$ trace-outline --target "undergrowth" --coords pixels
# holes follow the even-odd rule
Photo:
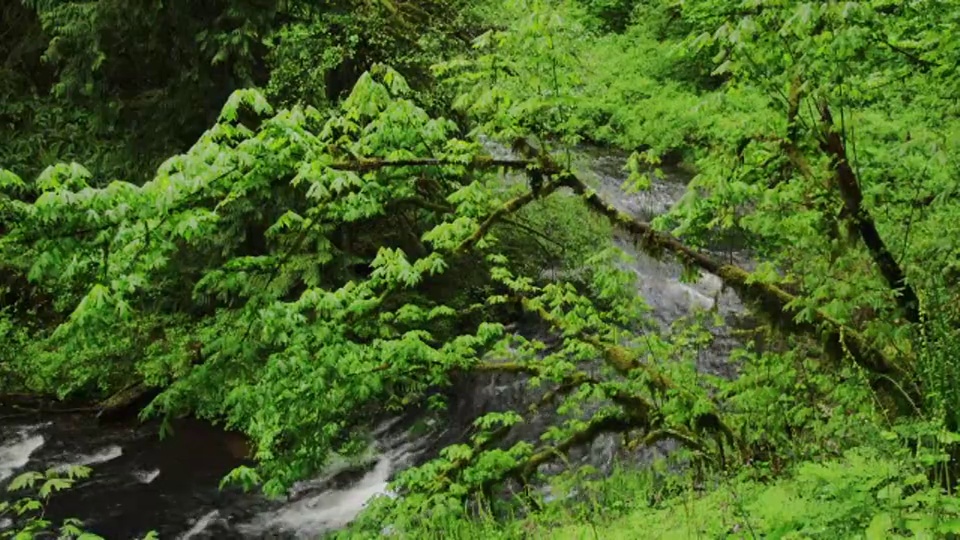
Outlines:
[[[621,469],[600,480],[580,482],[577,494],[567,499],[556,499],[543,505],[539,511],[504,519],[482,512],[472,519],[444,517],[423,522],[413,517],[407,522],[399,520],[382,528],[380,533],[395,538],[442,539],[581,539],[806,538],[865,538],[869,540],[900,538],[953,538],[960,530],[960,498],[945,494],[927,480],[922,459],[890,441],[885,447],[863,446],[848,450],[840,457],[819,462],[807,461],[792,467],[790,472],[771,481],[758,480],[759,470],[749,468],[729,477],[717,476],[696,485],[690,472],[663,474],[661,465],[640,469]],[[377,536],[374,532],[354,529],[337,537],[344,538],[367,538]]]
[[[959,345],[943,288],[925,299],[922,350],[924,382],[929,389],[924,417],[889,422],[871,405],[870,388],[853,374],[842,382],[831,384],[807,370],[802,351],[738,355],[742,374],[728,384],[752,409],[738,411],[751,420],[742,427],[755,433],[743,439],[755,449],[767,449],[767,456],[727,470],[702,469],[690,453],[681,450],[641,465],[617,464],[608,475],[589,467],[571,468],[538,489],[528,491],[509,506],[482,500],[469,501],[465,509],[396,516],[389,524],[381,520],[376,508],[387,498],[376,500],[350,529],[337,534],[336,538],[485,539],[700,539],[717,538],[840,539],[957,538],[960,533],[960,498],[956,491],[956,454],[960,435],[950,429],[954,411],[953,363]],[[810,401],[799,398],[804,392],[786,393],[786,389],[810,388]],[[751,385],[764,391],[747,392]]]

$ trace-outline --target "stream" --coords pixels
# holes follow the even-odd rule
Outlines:
[[[219,482],[231,469],[246,463],[247,447],[243,438],[199,421],[182,420],[173,424],[173,435],[159,440],[157,423],[99,425],[89,416],[60,416],[40,418],[0,412],[0,489],[17,473],[79,463],[93,467],[93,477],[54,497],[48,514],[53,517],[80,517],[88,529],[111,540],[139,538],[152,529],[163,539],[192,539],[313,538],[347,525],[370,498],[384,493],[393,474],[436,448],[435,439],[408,436],[401,427],[386,424],[378,433],[378,456],[373,465],[362,470],[340,469],[296,486],[284,500],[274,501],[235,489],[219,490]],[[696,308],[716,307],[729,321],[743,310],[734,292],[723,291],[719,278],[708,274],[692,285],[680,282],[681,266],[654,260],[636,250],[627,238],[616,237],[615,242],[635,258],[632,268],[639,278],[639,291],[650,305],[658,321],[666,325]],[[656,180],[650,190],[630,195],[621,190],[626,156],[603,152],[590,153],[589,166],[601,195],[629,214],[644,218],[665,212],[683,194],[687,177],[678,171],[667,171],[666,178]],[[471,411],[488,410],[495,405],[522,399],[523,387],[492,382],[477,386],[467,398]],[[736,341],[721,328],[712,346],[700,354],[700,369],[713,374],[733,375],[728,356]],[[610,465],[617,451],[615,441],[601,438],[591,447],[581,451],[582,458],[602,467]],[[0,521],[0,531],[11,524]]]

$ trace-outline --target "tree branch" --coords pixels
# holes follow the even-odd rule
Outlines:
[[[475,156],[469,161],[448,159],[418,158],[388,160],[382,159],[361,158],[354,160],[337,162],[330,165],[329,168],[359,172],[369,172],[386,168],[413,167],[421,167],[458,166],[471,169],[503,167],[509,169],[524,169],[532,165],[528,160],[516,159],[500,159],[484,156]]]
[[[606,343],[599,337],[583,331],[573,332],[573,337],[592,346],[601,352],[606,363],[612,367],[621,375],[629,378],[634,371],[642,371],[646,376],[646,381],[651,392],[662,396],[681,389],[654,366],[641,362],[635,353],[620,345]],[[743,451],[733,432],[723,421],[715,411],[708,411],[697,415],[693,420],[694,426],[710,430],[723,437],[729,445]],[[645,402],[638,403],[639,396],[628,394],[618,389],[604,388],[609,396],[628,411],[634,410],[638,412],[637,416],[646,418],[645,422],[659,429],[659,422],[651,419],[648,412],[654,408]],[[520,300],[525,310],[536,313],[543,321],[563,331],[567,331],[565,322],[523,296]],[[722,445],[722,441],[717,439],[718,443]]]
[[[650,414],[654,407],[649,401],[641,396],[628,393],[620,389],[612,387],[582,371],[576,371],[562,379],[559,383],[561,388],[571,388],[585,384],[590,384],[600,387],[611,400],[621,406],[628,417],[648,423],[653,415]],[[539,366],[509,362],[505,363],[495,363],[485,362],[473,368],[473,371],[484,373],[499,373],[526,374],[537,377],[543,377],[543,371]]]
[[[510,200],[490,214],[487,218],[473,234],[462,242],[455,250],[458,254],[464,252],[474,247],[489,231],[494,224],[505,216],[509,215],[517,211],[527,204],[539,197],[544,197],[548,195],[558,188],[560,184],[552,182],[545,186],[537,193],[532,190]]]
[[[873,260],[890,287],[897,295],[896,301],[905,318],[912,323],[920,323],[919,302],[916,293],[906,279],[905,274],[877,230],[875,221],[863,204],[863,196],[859,181],[849,162],[844,142],[835,128],[829,105],[824,101],[820,101],[819,107],[823,124],[823,136],[821,140],[821,149],[832,157],[836,181],[847,213],[857,229]]]
[[[606,202],[583,181],[568,171],[554,175],[556,183],[565,185],[581,196],[592,210],[607,217],[614,224],[632,234],[645,252],[658,258],[666,251],[682,262],[718,276],[744,300],[750,303],[769,318],[770,322],[783,331],[805,334],[819,338],[824,342],[826,350],[833,358],[841,359],[848,355],[859,365],[868,371],[875,387],[881,388],[905,410],[913,408],[900,403],[899,395],[915,401],[915,390],[904,390],[900,384],[913,388],[911,372],[891,359],[867,341],[863,335],[819,310],[805,310],[799,299],[776,285],[753,281],[748,272],[735,265],[722,263],[705,254],[687,246],[674,236],[654,229],[650,224],[627,215]],[[528,155],[535,155],[548,171],[562,171],[549,158],[528,145]]]
[[[525,481],[536,472],[539,467],[565,454],[575,447],[592,441],[601,434],[612,432],[617,433],[647,427],[633,420],[622,415],[612,415],[591,419],[586,428],[574,433],[554,446],[549,446],[539,450],[521,464],[507,472],[506,476],[515,476]]]

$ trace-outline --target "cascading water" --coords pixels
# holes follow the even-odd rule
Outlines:
[[[23,414],[0,419],[0,500],[18,498],[21,494],[6,494],[6,485],[14,475],[26,470],[43,471],[77,465],[91,466],[94,472],[91,478],[53,498],[46,516],[54,518],[82,517],[90,529],[107,538],[136,538],[155,528],[165,538],[172,538],[188,528],[195,512],[206,512],[221,505],[230,507],[243,497],[231,492],[221,493],[216,488],[221,477],[244,461],[231,452],[230,435],[199,422],[179,422],[175,424],[175,436],[165,440],[157,440],[157,425],[120,425],[98,426],[95,420],[87,416],[62,415],[42,424]],[[0,530],[12,524],[0,521]]]
[[[375,466],[358,480],[347,488],[324,491],[297,500],[278,509],[264,512],[255,516],[251,521],[237,525],[237,531],[252,538],[275,537],[280,534],[299,539],[316,538],[323,533],[341,528],[353,520],[372,498],[382,495],[389,496],[388,483],[394,473],[408,464],[413,456],[411,445],[406,444],[397,449],[387,452],[378,459]]]
[[[0,445],[0,483],[11,477],[15,471],[26,465],[29,461],[32,454],[44,444],[43,436],[35,433],[37,426],[27,426],[15,430],[13,434],[3,437],[11,442]]]
[[[94,478],[55,498],[49,515],[84,518],[91,529],[108,538],[134,538],[154,529],[164,538],[196,539],[205,538],[311,538],[349,523],[372,497],[387,494],[387,483],[395,472],[415,462],[435,448],[441,438],[413,438],[397,425],[385,425],[378,435],[378,455],[370,466],[359,471],[346,465],[331,468],[325,476],[296,485],[283,501],[269,501],[258,495],[218,489],[220,479],[233,468],[246,463],[234,436],[202,423],[185,421],[175,424],[173,437],[158,441],[156,425],[97,426],[90,418],[63,416],[43,424],[18,416],[0,419],[0,489],[17,472],[75,464],[94,465]],[[697,308],[715,308],[728,319],[742,310],[734,293],[723,290],[719,278],[707,275],[695,283],[682,283],[680,265],[657,261],[638,251],[627,237],[616,237],[616,243],[635,258],[632,269],[638,276],[639,293],[646,299],[658,321],[665,326]],[[587,159],[596,190],[626,213],[645,220],[664,212],[685,192],[685,177],[678,172],[656,181],[648,191],[628,195],[622,189],[624,156],[591,153]],[[471,386],[458,408],[467,415],[521,403],[528,397],[522,384],[493,377],[484,383]],[[728,352],[734,341],[719,329],[712,347],[701,355],[701,370],[717,374],[729,374]],[[601,438],[576,454],[596,465],[608,466],[619,449],[613,438]],[[11,525],[0,520],[0,530]],[[500,155],[507,149],[492,149]]]
[[[665,330],[678,320],[703,309],[714,310],[731,326],[739,325],[738,317],[744,309],[734,291],[725,290],[719,277],[701,273],[695,282],[684,282],[682,265],[669,260],[657,260],[639,249],[629,235],[616,232],[613,243],[632,258],[628,266],[637,276],[638,293],[650,307],[652,317]],[[573,155],[572,169],[606,200],[628,215],[647,222],[666,212],[684,195],[690,175],[678,169],[667,169],[664,176],[654,178],[649,189],[631,193],[624,189],[626,156],[606,152],[599,154],[588,149]],[[464,386],[470,393],[462,416],[471,418],[489,411],[522,410],[532,400],[524,376],[488,374]],[[646,463],[676,447],[671,441],[664,441],[653,447],[626,453],[617,434],[598,436],[589,447],[572,449],[570,462],[590,465],[602,471],[610,471],[616,458],[625,458],[633,462]],[[729,354],[737,343],[726,325],[710,329],[714,337],[709,346],[698,351],[697,366],[701,372],[728,377],[735,375],[735,367],[729,361]],[[508,444],[519,438],[527,438],[543,429],[554,418],[548,413],[535,418],[528,418],[508,436]],[[486,147],[494,157],[507,159],[516,157],[509,148],[488,143]],[[563,464],[544,465],[544,473],[559,472]],[[523,175],[517,175],[516,182],[524,181]],[[542,339],[551,337],[538,335]]]
[[[206,531],[220,520],[220,510],[212,510],[196,520],[190,528],[181,535],[177,536],[178,540],[190,540],[198,537]]]
[[[0,429],[0,489],[15,474],[24,470],[62,469],[71,465],[93,466],[94,477],[55,498],[50,514],[56,517],[83,516],[88,527],[107,538],[138,538],[153,528],[164,538],[193,539],[314,538],[328,531],[342,527],[351,521],[374,495],[387,495],[387,483],[396,471],[410,465],[429,448],[432,439],[425,437],[412,439],[398,421],[386,423],[374,433],[378,441],[371,468],[344,461],[333,465],[324,476],[296,485],[285,500],[271,501],[257,494],[246,494],[233,490],[218,491],[218,480],[233,468],[243,463],[221,431],[197,422],[175,424],[173,437],[159,442],[156,438],[156,426],[100,427],[88,418],[65,416],[44,424],[10,424]],[[0,530],[12,526],[12,521],[0,521]]]

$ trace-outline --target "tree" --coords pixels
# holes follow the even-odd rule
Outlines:
[[[395,3],[391,1],[350,0],[319,2],[281,2],[270,0],[220,0],[201,5],[186,1],[17,1],[7,3],[0,14],[0,32],[4,35],[2,96],[5,104],[0,113],[0,137],[14,142],[0,151],[0,163],[29,179],[56,162],[77,160],[105,179],[145,180],[161,159],[187,148],[216,118],[223,101],[237,88],[269,87],[273,98],[284,104],[303,102],[319,107],[343,97],[363,71],[379,61],[388,61],[427,91],[428,65],[443,52],[463,45],[471,17],[467,2]]]
[[[90,189],[83,168],[52,169],[37,183],[45,191],[34,204],[10,201],[14,216],[2,244],[6,253],[26,253],[24,271],[61,301],[53,310],[60,323],[51,333],[38,332],[20,356],[34,389],[57,388],[61,392],[117,388],[140,377],[152,386],[167,387],[150,409],[165,414],[192,412],[245,430],[254,439],[272,490],[320,468],[331,451],[357,450],[357,437],[383,411],[424,404],[457,373],[490,370],[529,373],[562,386],[562,394],[613,395],[612,412],[595,416],[601,427],[572,418],[573,441],[582,430],[642,428],[655,437],[668,433],[663,422],[678,423],[669,430],[695,429],[695,418],[661,419],[643,394],[668,391],[671,382],[653,370],[648,381],[623,378],[641,364],[637,352],[618,343],[622,327],[638,324],[643,313],[624,275],[600,264],[584,284],[536,285],[540,281],[513,273],[519,265],[498,253],[496,235],[503,219],[560,186],[552,182],[536,195],[519,184],[504,191],[498,179],[481,171],[494,166],[526,167],[527,161],[505,162],[485,157],[479,144],[453,138],[452,123],[431,118],[409,101],[390,97],[408,91],[402,78],[390,69],[363,76],[339,114],[326,120],[313,108],[296,108],[276,113],[258,92],[237,92],[224,108],[220,121],[188,154],[167,161],[155,179],[140,186],[118,183]],[[577,332],[563,348],[542,361],[536,359],[537,342],[504,332],[501,319],[512,304],[539,314],[547,324]],[[576,366],[594,357],[598,349],[608,358],[608,382]],[[503,365],[483,358],[512,344],[523,353]],[[522,444],[517,450],[531,466],[550,457]],[[670,345],[647,338],[642,349],[668,351]],[[478,296],[462,289],[474,281],[490,291]],[[596,295],[607,309],[599,312],[586,298]],[[514,416],[482,422],[490,429]],[[513,473],[529,468],[519,456]],[[268,118],[244,124],[253,114]]]
[[[78,164],[51,166],[31,186],[8,171],[2,177],[0,257],[13,277],[29,276],[43,302],[7,315],[8,368],[28,390],[103,397],[139,384],[160,390],[146,414],[196,414],[245,431],[256,445],[260,469],[234,475],[274,492],[322,468],[330,454],[358,452],[375,420],[401,411],[441,409],[455,380],[495,373],[513,376],[531,388],[529,409],[496,411],[473,419],[474,432],[396,482],[405,497],[387,508],[426,518],[511,482],[528,486],[544,465],[604,432],[619,432],[640,445],[672,438],[696,463],[720,469],[761,460],[777,472],[805,457],[837,456],[845,443],[889,436],[884,423],[910,425],[892,438],[913,446],[931,436],[955,453],[956,388],[955,288],[943,284],[958,264],[954,241],[942,232],[958,216],[950,159],[955,122],[951,66],[954,10],[940,2],[908,7],[882,2],[771,5],[705,1],[637,5],[637,23],[615,35],[592,28],[581,5],[535,1],[512,4],[515,24],[477,36],[474,52],[435,66],[470,134],[427,108],[398,72],[378,65],[363,73],[339,107],[324,111],[291,100],[278,110],[262,91],[233,92],[213,125],[188,152],[166,160],[151,181],[104,183]],[[666,332],[654,332],[630,274],[617,268],[624,255],[602,240],[613,226],[625,231],[651,256],[677,258],[690,272],[715,274],[762,316],[756,339],[736,351],[740,376],[729,382],[697,374],[691,345],[710,339],[702,321],[687,321]],[[697,169],[687,194],[671,213],[648,223],[625,215],[595,193],[569,160],[569,148],[587,137],[634,150],[628,166],[635,189],[649,188],[648,167],[679,153]],[[759,262],[753,272],[724,261],[709,249],[723,235],[737,236]],[[271,79],[275,95],[308,91],[294,61]],[[313,31],[291,24],[274,53],[311,50],[297,39]],[[491,158],[479,140],[507,143],[516,157]],[[509,328],[523,313],[536,323],[537,333]],[[561,280],[545,277],[542,262],[565,265]],[[680,17],[683,38],[657,27]],[[530,439],[515,436],[519,425],[540,426]],[[563,221],[543,212],[559,209],[578,217]]]

